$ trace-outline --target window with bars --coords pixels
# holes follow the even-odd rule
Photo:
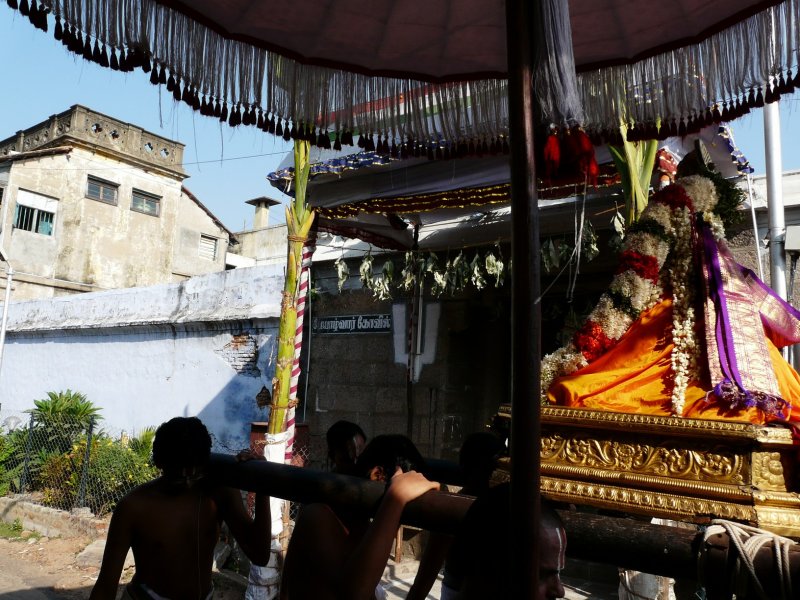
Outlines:
[[[200,257],[208,260],[215,261],[217,257],[217,249],[218,239],[211,236],[201,234],[200,238],[199,253]]]
[[[55,213],[24,205],[18,203],[15,210],[14,227],[23,230],[50,236],[52,236]]]
[[[119,185],[96,177],[88,176],[86,195],[89,198],[110,204],[117,205],[118,191]]]
[[[160,216],[160,206],[161,198],[158,196],[137,190],[132,190],[131,210],[154,216]]]

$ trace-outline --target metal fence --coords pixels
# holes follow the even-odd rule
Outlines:
[[[154,430],[148,429],[133,434],[105,429],[96,417],[74,418],[57,414],[36,416],[25,413],[1,413],[0,418],[0,496],[11,494],[25,494],[44,505],[64,510],[86,507],[96,515],[104,515],[111,511],[119,500],[134,487],[151,479],[159,473],[150,460]]]

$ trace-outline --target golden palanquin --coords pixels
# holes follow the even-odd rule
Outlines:
[[[800,488],[795,467],[797,451],[789,428],[727,421],[691,419],[542,406],[541,493],[550,499],[635,514],[701,523],[720,518],[747,523],[787,536],[800,537]],[[504,405],[497,416],[501,421],[510,421],[510,408]],[[498,474],[501,479],[507,477],[509,464],[506,458]]]

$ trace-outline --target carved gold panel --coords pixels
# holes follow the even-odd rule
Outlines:
[[[595,411],[556,407],[543,407],[541,426],[541,489],[544,496],[557,500],[636,514],[702,523],[717,518],[751,523],[784,535],[800,537],[800,488],[795,467],[796,453],[790,430],[779,427],[766,427],[727,421],[710,421]],[[500,464],[494,480],[507,480],[510,466],[507,460]],[[495,422],[508,423],[511,415],[507,407],[502,407]]]

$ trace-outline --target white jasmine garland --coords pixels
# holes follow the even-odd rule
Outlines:
[[[657,223],[663,227],[666,235],[670,236],[674,236],[674,227],[672,221],[672,210],[667,206],[660,203],[654,202],[649,204],[642,213],[641,220],[645,220],[650,219]]]
[[[668,243],[664,240],[654,235],[643,232],[635,232],[628,235],[626,239],[628,249],[635,251],[644,256],[651,256],[655,257],[658,263],[659,269],[662,267],[669,253],[670,248]]]
[[[684,188],[689,197],[692,198],[693,205],[695,212],[700,212],[711,211],[716,207],[718,200],[716,189],[712,181],[707,178],[698,175],[694,175],[678,179],[676,183]]]

